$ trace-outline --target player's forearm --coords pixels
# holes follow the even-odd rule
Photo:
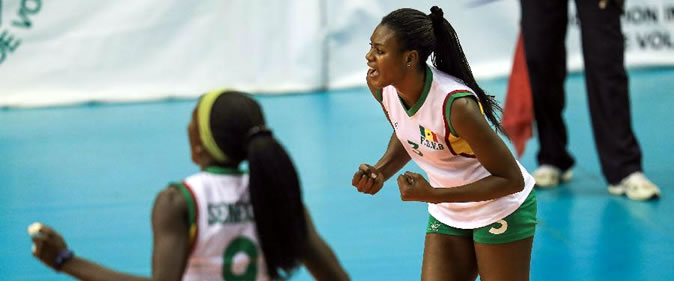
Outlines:
[[[327,244],[323,241],[321,237],[316,234],[314,237],[310,237],[310,248],[303,261],[304,264],[313,277],[317,280],[322,281],[343,281],[350,280],[347,274],[342,267],[334,253]]]
[[[329,246],[318,233],[313,224],[312,218],[305,206],[304,211],[307,224],[307,240],[303,255],[302,262],[315,279],[321,281],[346,281],[350,280],[348,275],[339,262],[336,256]]]
[[[94,263],[82,258],[74,257],[62,266],[61,271],[83,281],[150,281],[150,278],[135,276],[115,271]]]
[[[433,190],[432,199],[428,201],[431,203],[458,202],[471,202],[491,200],[506,196],[523,190],[524,186],[523,181],[516,179],[512,179],[501,177],[491,175],[475,182],[463,186],[448,188],[434,188]]]
[[[386,151],[384,154],[375,166],[384,175],[384,179],[387,180],[392,176],[399,171],[409,162],[411,158],[398,139],[394,132],[391,137]]]

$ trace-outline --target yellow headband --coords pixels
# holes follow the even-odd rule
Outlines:
[[[198,104],[197,110],[199,133],[203,144],[208,152],[219,162],[223,162],[228,158],[217,145],[213,137],[210,126],[210,118],[212,106],[216,100],[221,94],[225,93],[225,89],[218,89],[209,92],[202,96]]]

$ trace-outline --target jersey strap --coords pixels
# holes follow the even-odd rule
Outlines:
[[[475,97],[472,92],[465,90],[457,90],[448,94],[443,105],[443,119],[445,124],[446,134],[445,140],[448,145],[449,150],[452,154],[472,158],[476,157],[467,141],[459,136],[454,129],[451,123],[451,106],[455,99],[466,97]],[[483,108],[479,101],[477,102],[483,115],[484,113]]]
[[[185,198],[187,203],[188,210],[188,224],[189,228],[188,237],[190,245],[190,249],[194,247],[196,241],[198,230],[197,225],[197,217],[198,213],[196,199],[193,193],[189,187],[183,182],[173,182],[170,186],[178,189]]]

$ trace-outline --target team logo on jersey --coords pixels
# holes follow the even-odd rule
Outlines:
[[[420,143],[425,146],[431,149],[436,150],[443,150],[444,146],[440,143],[438,137],[436,133],[428,129],[427,129],[420,125],[420,127],[419,125],[421,137],[420,138]]]
[[[411,147],[413,152],[414,152],[420,156],[423,157],[423,153],[418,149],[419,147],[419,145],[413,142],[408,140],[407,142]]]

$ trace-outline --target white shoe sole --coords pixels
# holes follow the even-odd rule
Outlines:
[[[639,172],[632,174],[616,185],[608,185],[608,192],[613,195],[620,196],[624,195],[629,199],[639,201],[643,201],[652,199],[656,199],[660,197],[660,190],[654,184],[649,181]],[[634,179],[640,181],[640,183],[634,183]],[[632,184],[633,189],[629,189],[629,184]]]
[[[534,173],[534,178],[536,182],[536,187],[543,189],[547,189],[555,187],[561,183],[567,182],[571,180],[573,176],[572,171],[569,169],[564,172],[560,175],[556,173],[546,173],[542,175]]]

